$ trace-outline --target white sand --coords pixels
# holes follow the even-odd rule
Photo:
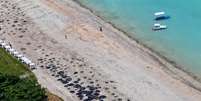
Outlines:
[[[184,83],[185,82],[190,82],[200,88],[200,84],[185,73],[175,68],[170,64],[134,41],[128,38],[121,32],[117,30],[94,15],[86,9],[83,8],[71,0],[12,0],[12,3],[17,4],[22,10],[26,16],[15,14],[4,16],[5,18],[14,19],[12,16],[20,16],[17,18],[22,18],[28,20],[20,27],[26,28],[26,32],[22,32],[12,27],[8,23],[2,24],[5,33],[1,32],[1,38],[9,42],[17,49],[25,54],[31,59],[38,64],[38,69],[33,71],[37,77],[42,86],[61,97],[67,101],[79,101],[78,97],[74,94],[71,94],[68,89],[53,76],[50,76],[55,73],[41,66],[51,62],[45,62],[52,58],[56,58],[59,67],[58,69],[66,72],[74,78],[82,78],[86,76],[94,81],[98,80],[96,83],[101,85],[101,93],[107,96],[106,101],[116,100],[121,97],[125,101],[129,99],[132,101],[200,101],[201,97],[201,93],[197,90]],[[82,85],[89,85],[90,80],[81,80],[85,83]],[[84,70],[84,74],[73,75],[74,72],[80,72]],[[98,31],[100,26],[103,27],[103,32]],[[118,97],[113,96],[112,93],[115,93]],[[166,67],[172,70],[171,71],[167,71]],[[39,58],[44,60],[43,62],[39,61]],[[27,50],[21,49],[23,46]],[[108,84],[109,81],[115,81]],[[4,12],[8,12],[4,8]],[[12,13],[17,11],[9,11]],[[19,36],[23,34],[23,38]],[[163,66],[159,63],[165,64]],[[29,45],[26,43],[32,43]],[[106,86],[109,89],[105,89]],[[7,0],[0,0],[3,1]]]

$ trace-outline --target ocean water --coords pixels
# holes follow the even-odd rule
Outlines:
[[[121,29],[130,33],[130,35],[136,38],[156,51],[159,52],[170,59],[173,60],[180,65],[184,66],[184,70],[185,69],[198,75],[201,77],[201,8],[200,3],[201,5],[201,0],[80,0],[81,3],[90,8],[94,10],[96,14],[105,18],[106,20],[111,22]],[[154,13],[160,11],[165,11],[167,15],[172,17],[168,20],[158,22],[164,24],[168,26],[168,30],[159,31],[155,32],[151,30],[154,23],[157,23],[153,20],[154,18]]]

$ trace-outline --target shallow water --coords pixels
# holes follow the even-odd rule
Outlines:
[[[94,10],[95,12],[106,19],[125,31],[129,32],[134,37],[138,39],[145,44],[169,58],[175,61],[186,69],[196,74],[201,76],[201,18],[201,0],[187,0],[189,1],[179,0],[125,0],[80,0],[83,4]],[[165,21],[161,21],[158,23],[166,24],[168,27],[168,29],[163,31],[153,32],[151,29],[154,23],[157,23],[153,20],[154,16],[153,14],[158,11],[164,11],[172,18]]]

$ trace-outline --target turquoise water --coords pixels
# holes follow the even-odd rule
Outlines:
[[[92,9],[98,14],[114,24],[118,27],[130,33],[134,37],[138,39],[145,44],[146,44],[167,57],[175,61],[179,64],[183,66],[188,70],[201,76],[201,8],[200,3],[201,5],[201,0],[143,0],[80,0],[82,3]],[[153,32],[151,29],[154,23],[154,16],[153,14],[158,11],[164,11],[171,16],[171,19],[164,21],[159,22],[168,26],[167,30],[157,32]]]

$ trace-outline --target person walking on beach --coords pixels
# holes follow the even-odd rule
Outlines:
[[[67,39],[67,35],[65,35],[65,39]]]
[[[100,26],[99,29],[102,33],[103,29],[102,26],[101,28]]]

